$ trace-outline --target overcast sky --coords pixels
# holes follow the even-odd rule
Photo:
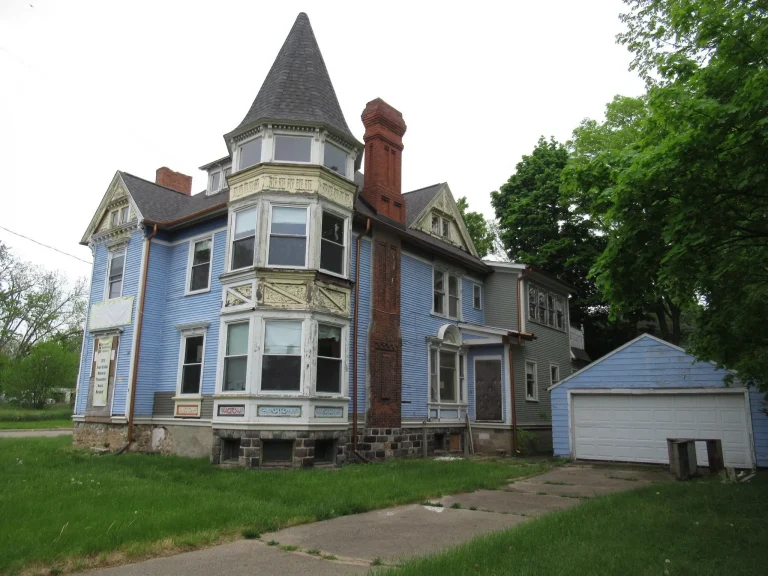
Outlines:
[[[602,118],[605,104],[616,94],[637,96],[643,92],[642,81],[627,70],[631,55],[614,41],[624,4],[619,0],[551,0],[492,2],[362,2],[150,1],[97,1],[1,0],[0,9],[0,156],[3,167],[0,202],[0,225],[90,261],[91,251],[78,243],[117,169],[153,180],[156,168],[164,165],[193,176],[193,192],[204,190],[206,177],[196,167],[227,154],[222,135],[236,127],[249,108],[299,11],[307,11],[351,132],[362,140],[361,113],[367,102],[379,96],[402,112],[409,129],[404,138],[403,191],[447,181],[456,197],[468,196],[470,208],[492,217],[489,194],[507,180],[522,155],[530,152],[541,134],[565,141],[583,117]],[[0,230],[0,239],[22,257],[73,277],[90,275],[90,266]]]

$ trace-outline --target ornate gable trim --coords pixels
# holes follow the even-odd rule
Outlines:
[[[416,229],[432,235],[431,226],[431,214],[436,211],[448,216],[455,224],[463,245],[473,256],[478,257],[478,254],[459,211],[451,191],[447,183],[445,183],[412,223],[411,228]],[[437,238],[445,241],[441,236],[434,236]]]
[[[82,244],[86,245],[97,230],[100,223],[110,208],[120,204],[128,203],[132,212],[136,215],[138,223],[142,221],[143,217],[136,204],[131,196],[127,186],[123,180],[119,171],[117,171],[114,176],[98,207],[93,216],[80,242]]]

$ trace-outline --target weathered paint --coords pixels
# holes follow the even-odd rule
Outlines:
[[[475,393],[474,387],[475,380],[474,365],[476,357],[499,357],[501,360],[501,384],[502,420],[507,421],[507,409],[508,387],[506,374],[508,361],[504,349],[504,345],[482,345],[471,347],[467,355],[467,382],[469,405],[469,411],[471,420],[476,422]]]
[[[709,362],[697,362],[694,357],[645,334],[629,345],[603,360],[592,364],[551,391],[552,409],[553,441],[554,454],[560,456],[570,456],[568,390],[580,388],[720,388],[725,386],[724,378],[729,372],[717,368]]]
[[[485,325],[484,316],[484,308],[483,301],[485,297],[483,282],[468,279],[465,276],[462,280],[462,322],[480,325]],[[474,309],[473,296],[473,287],[478,284],[481,288],[481,310]]]
[[[358,313],[358,319],[360,335],[357,345],[357,363],[356,367],[358,391],[358,414],[363,414],[366,409],[366,383],[368,336],[368,327],[370,322],[371,284],[371,241],[365,238],[361,240],[360,276],[359,280],[360,306]],[[353,313],[355,305],[354,289],[351,296],[350,331],[350,339],[349,354],[350,364],[349,385],[350,395],[349,414],[352,414],[353,404],[351,399],[353,387],[352,355],[353,351],[352,340],[355,336],[354,332]],[[352,238],[351,249],[350,278],[355,279],[357,258],[356,251],[356,237]]]

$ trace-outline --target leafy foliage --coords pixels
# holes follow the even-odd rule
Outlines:
[[[468,203],[466,197],[460,197],[456,203],[464,221],[465,225],[480,258],[483,258],[494,251],[494,242],[495,236],[482,214],[478,212],[468,212]]]
[[[742,379],[768,383],[768,138],[768,5],[765,1],[703,0],[625,0],[631,10],[622,16],[628,30],[618,38],[634,53],[633,67],[643,75],[649,87],[647,118],[611,189],[611,205],[607,212],[609,243],[597,267],[599,283],[611,301],[621,303],[664,292],[676,306],[690,306],[695,315],[695,329],[690,340],[693,353],[738,371]],[[637,282],[645,274],[647,282]]]
[[[78,354],[69,350],[58,341],[52,340],[45,342],[41,342],[34,345],[27,356],[11,361],[5,368],[5,385],[6,393],[20,404],[38,408],[44,407],[48,399],[52,397],[53,390],[57,388],[73,388],[78,370]]]

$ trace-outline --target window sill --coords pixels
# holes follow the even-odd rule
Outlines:
[[[175,396],[171,399],[176,400],[190,401],[197,400],[202,400],[202,393],[192,394],[182,394],[177,392]]]
[[[539,399],[537,398],[526,397],[526,402],[533,402],[538,403],[539,401]]]
[[[210,286],[207,288],[194,291],[185,291],[185,292],[184,296],[193,296],[201,294],[208,293],[211,291]]]
[[[325,274],[338,278],[346,280],[349,278],[346,274],[342,274],[336,273],[319,267],[319,271]]]
[[[435,313],[437,312],[432,311],[431,313],[430,311],[430,316],[442,319],[456,322],[460,322],[462,321],[460,318],[456,317],[451,317],[446,315]]]

